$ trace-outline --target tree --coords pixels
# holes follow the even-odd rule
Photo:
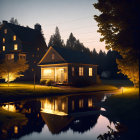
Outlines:
[[[0,76],[3,80],[4,78],[6,83],[7,81],[9,87],[9,82],[13,81],[17,78],[23,76],[25,76],[21,73],[27,70],[29,66],[27,66],[29,65],[25,63],[27,62],[23,60],[19,60],[15,62],[16,61],[10,60],[12,61],[8,60],[6,60],[1,64],[0,65]]]
[[[99,29],[98,32],[100,32],[103,37],[99,40],[101,41],[105,41],[106,47],[107,49],[111,49],[118,52],[122,57],[121,59],[117,59],[117,62],[119,70],[131,80],[134,84],[134,86],[139,84],[139,63],[138,59],[139,53],[139,47],[140,19],[140,9],[139,4],[137,0],[129,0],[125,1],[119,0],[98,0],[98,2],[94,4],[94,7],[100,11],[100,15],[95,15],[94,17],[98,24]]]
[[[71,48],[75,48],[76,42],[77,41],[75,37],[74,38],[73,33],[70,33],[69,39],[68,37],[66,44],[66,47]]]
[[[12,17],[9,22],[16,25],[20,25],[19,24],[17,20],[18,19],[16,19],[13,17]]]
[[[49,48],[51,46],[64,47],[64,42],[61,38],[60,34],[59,29],[60,28],[56,27],[55,31],[55,35],[54,33],[50,38],[48,45]]]

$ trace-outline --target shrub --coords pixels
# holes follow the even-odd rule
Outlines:
[[[47,80],[46,84],[47,86],[51,86],[54,85],[55,82],[52,80]]]
[[[40,83],[42,85],[46,85],[46,80],[41,80]]]

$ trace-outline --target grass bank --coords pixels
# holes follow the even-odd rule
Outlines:
[[[118,120],[124,122],[130,120],[135,120],[140,119],[140,107],[139,92],[139,88],[129,87],[123,87],[123,89],[121,89],[118,93],[113,95],[107,99],[107,100],[104,104],[105,108],[106,107],[108,111],[108,117],[112,119],[113,120]]]
[[[11,83],[9,87],[8,87],[6,83],[2,84],[0,84],[0,102],[8,101],[12,101],[16,100],[23,99],[31,97],[40,97],[52,95],[72,94],[77,93],[89,92],[106,91],[110,91],[117,90],[118,88],[112,85],[95,85],[87,87],[80,88],[68,87],[65,86],[55,87],[36,85],[34,91],[34,86],[33,84],[19,83]]]
[[[27,123],[27,119],[24,114],[12,112],[5,110],[4,109],[0,107],[0,129],[2,132],[3,133],[7,133],[7,130],[13,126],[24,125]]]

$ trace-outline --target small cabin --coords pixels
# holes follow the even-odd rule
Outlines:
[[[43,57],[40,61],[38,65],[41,67],[41,80],[53,80],[55,83],[60,84],[72,84],[77,81],[83,81],[92,83],[96,83],[97,71],[97,65],[93,64],[93,60],[92,57],[91,57],[83,52],[82,52],[72,49],[64,47],[53,47],[51,45]]]

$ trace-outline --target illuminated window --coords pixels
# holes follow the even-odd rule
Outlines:
[[[74,110],[75,106],[74,99],[72,102],[72,110]]]
[[[19,60],[26,60],[26,54],[19,54]]]
[[[13,60],[14,58],[14,54],[6,54],[7,61],[8,60]]]
[[[14,50],[18,50],[18,44],[14,44]]]
[[[80,99],[79,102],[79,108],[83,108],[84,104],[84,103],[83,99]]]
[[[5,46],[3,46],[3,51],[5,51]]]
[[[16,35],[13,36],[13,41],[17,40],[16,39]]]
[[[72,67],[72,76],[74,76],[74,67]]]
[[[79,76],[83,76],[83,67],[79,67]]]
[[[51,76],[52,71],[50,70],[52,69],[44,69],[43,73],[45,77],[47,74],[47,76]]]
[[[89,76],[92,76],[92,68],[89,68]]]
[[[3,38],[3,43],[5,43],[5,38]]]
[[[89,98],[88,101],[88,107],[92,107],[93,106],[92,99],[93,98]]]
[[[7,29],[4,29],[4,33],[7,34]]]
[[[65,108],[65,103],[63,101],[62,106],[62,110],[66,109]]]
[[[55,58],[54,52],[52,55],[52,60],[56,59]]]
[[[18,126],[14,126],[14,133],[17,134],[18,132]]]

